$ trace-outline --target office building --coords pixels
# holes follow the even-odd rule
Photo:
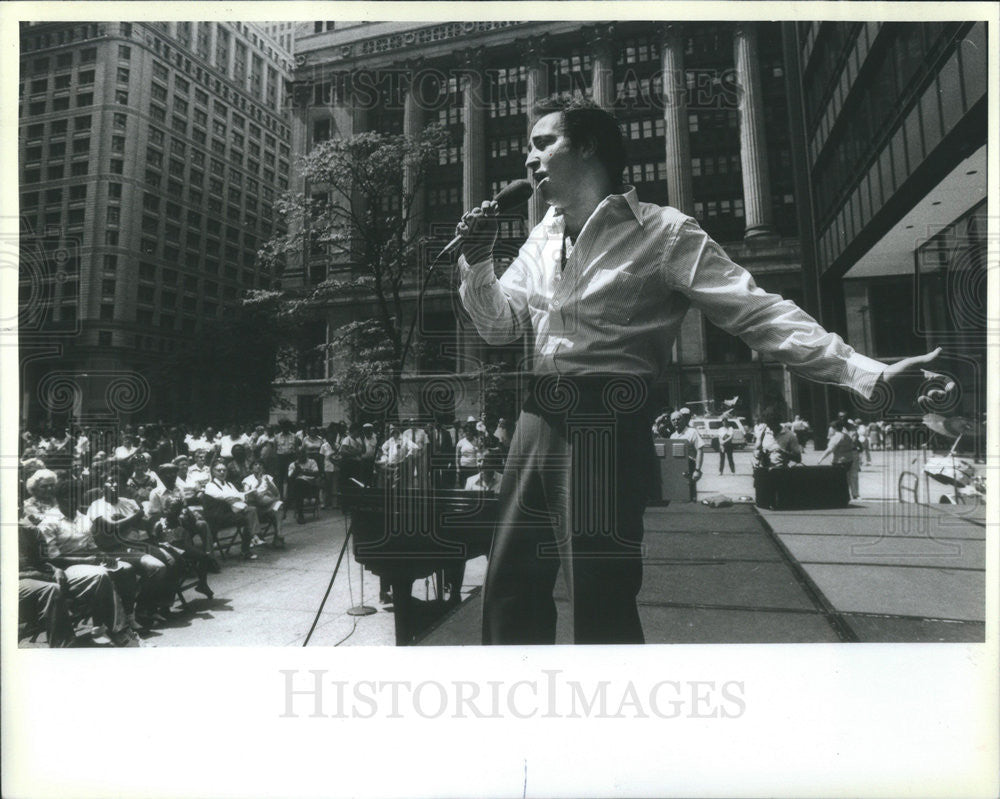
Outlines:
[[[931,410],[978,420],[985,409],[986,351],[987,35],[986,22],[932,22],[805,22],[784,24],[792,93],[798,99],[792,119],[800,179],[803,258],[814,280],[807,281],[807,299],[827,326],[844,332],[860,350],[886,361],[945,347],[939,368],[954,376],[962,389],[956,404]],[[889,397],[873,400],[872,413],[922,413],[908,393],[889,405]]]
[[[126,417],[179,419],[211,398],[188,371],[165,372],[163,365],[206,346],[205,332],[248,289],[270,285],[256,265],[256,250],[281,228],[274,212],[275,197],[289,184],[291,135],[283,104],[292,60],[253,24],[180,22],[26,22],[20,31],[19,155],[20,159],[22,422],[34,425],[59,419],[122,415]],[[112,386],[128,387],[120,399]]]

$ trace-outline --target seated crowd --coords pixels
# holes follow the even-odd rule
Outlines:
[[[371,423],[297,427],[288,421],[270,427],[230,425],[223,429],[155,426],[124,427],[118,435],[106,430],[63,430],[21,435],[19,539],[19,621],[26,636],[45,631],[48,645],[55,647],[87,642],[99,645],[136,645],[138,632],[169,620],[175,600],[190,588],[212,600],[208,574],[221,571],[218,558],[239,538],[243,560],[257,560],[269,534],[273,550],[286,549],[281,527],[290,507],[301,525],[307,500],[325,508],[335,507],[340,486],[350,479],[366,485],[454,488],[499,491],[499,474],[511,432],[502,418],[489,426],[471,417],[464,423],[418,425],[411,420],[386,426],[384,440]]]

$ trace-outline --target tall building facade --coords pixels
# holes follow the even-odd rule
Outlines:
[[[414,133],[432,121],[447,127],[452,136],[419,200],[428,232],[446,242],[461,214],[525,173],[524,161],[535,101],[555,92],[587,94],[618,116],[628,141],[629,161],[624,178],[637,187],[641,201],[673,205],[694,216],[763,287],[801,302],[803,291],[781,30],[778,24],[505,22],[387,23],[358,24],[303,36],[297,40],[292,127],[293,150],[307,153],[318,141],[368,130]],[[799,386],[781,365],[765,360],[692,310],[678,338],[662,385],[671,404],[740,397],[740,412],[756,413],[767,397],[779,396],[795,407]],[[420,310],[422,330],[433,330],[437,346],[420,366],[420,372],[474,376],[484,364],[496,364],[509,376],[527,367],[530,344],[490,348],[463,320],[450,293],[429,291]],[[315,421],[346,418],[348,409],[323,392],[336,362],[313,362],[280,386],[287,399]],[[308,286],[351,266],[308,255],[283,275],[283,287]],[[516,246],[546,210],[534,197],[520,219],[509,222],[500,234]],[[325,322],[334,327],[368,310],[348,301],[331,304]],[[477,412],[474,388],[456,406],[455,413]],[[423,412],[416,389],[405,403],[412,412]],[[315,333],[320,344],[326,332],[321,324]]]
[[[940,368],[954,376],[963,390],[957,404],[935,411],[978,419],[984,410],[986,349],[987,25],[981,21],[917,23],[827,22],[784,23],[794,108],[792,123],[796,159],[799,163],[803,257],[813,280],[807,281],[807,296],[827,326],[841,330],[865,352],[885,361],[944,347]],[[908,397],[876,399],[870,413],[921,413]],[[843,406],[848,398],[840,396],[832,401]]]
[[[283,104],[292,61],[253,25],[209,22],[24,23],[20,35],[19,154],[20,158],[22,419],[27,425],[123,411],[148,418],[180,419],[202,388],[183,372],[151,385],[156,365],[181,350],[199,350],[206,321],[217,319],[236,303],[243,290],[270,285],[256,265],[256,250],[280,228],[274,210],[275,196],[289,184],[291,135]],[[125,387],[125,402],[109,410],[113,386]]]

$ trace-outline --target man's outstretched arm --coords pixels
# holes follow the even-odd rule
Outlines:
[[[753,349],[766,353],[785,364],[796,373],[811,380],[848,387],[870,399],[879,380],[888,382],[933,360],[939,355],[940,347],[924,355],[911,357],[890,365],[857,352],[839,336],[826,330],[814,319],[793,302],[759,288],[750,273],[732,261],[717,243],[708,236],[692,218],[680,227],[662,263],[662,271],[669,289],[683,293],[714,323],[728,332],[739,337]]]

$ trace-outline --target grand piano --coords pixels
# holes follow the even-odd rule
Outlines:
[[[388,578],[393,593],[396,645],[410,645],[416,632],[416,604],[411,594],[414,580],[437,574],[449,567],[488,553],[498,512],[498,498],[493,495],[453,489],[438,489],[430,491],[354,487],[343,492],[341,499],[343,508],[350,516],[349,534],[353,537],[353,550],[356,561],[378,576]],[[441,595],[439,580],[438,599]]]

